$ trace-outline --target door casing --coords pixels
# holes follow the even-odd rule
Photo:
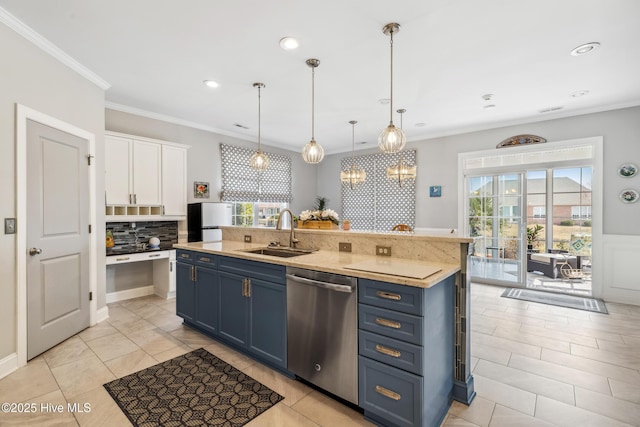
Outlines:
[[[16,235],[16,266],[17,288],[16,350],[18,367],[26,365],[27,361],[27,205],[26,197],[27,191],[27,159],[26,155],[27,133],[27,120],[35,121],[87,140],[89,144],[89,156],[94,157],[96,152],[95,147],[95,135],[73,125],[20,104],[16,104],[16,216],[17,220]],[[90,245],[89,290],[94,297],[90,302],[90,326],[96,325],[97,297],[97,237],[96,184],[95,161],[89,169],[89,208],[90,222],[93,230],[90,236]]]

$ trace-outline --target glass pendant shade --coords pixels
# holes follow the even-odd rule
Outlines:
[[[392,165],[386,168],[386,174],[388,179],[392,180],[397,181],[401,188],[405,181],[411,181],[415,180],[416,176],[416,171],[417,169],[415,165],[406,165],[401,157],[397,163]]]
[[[258,88],[258,147],[257,151],[253,154],[249,160],[249,166],[253,169],[257,171],[264,171],[268,169],[269,163],[269,159],[267,155],[261,151],[261,89],[266,86],[262,83],[254,83],[253,86]]]
[[[258,150],[250,157],[249,164],[252,169],[259,171],[264,171],[268,169],[269,163],[269,159],[267,155],[260,150]]]
[[[378,143],[379,147],[383,152],[388,153],[397,153],[401,151],[405,146],[406,142],[406,137],[402,129],[397,127],[392,123],[381,132],[378,139]]]
[[[355,140],[355,125],[358,121],[353,120],[349,122],[352,126],[352,144],[351,165],[349,169],[341,171],[340,175],[341,183],[349,185],[352,190],[359,184],[365,182],[366,178],[366,172],[360,168],[356,166],[354,162]]]
[[[303,147],[302,155],[304,162],[311,164],[316,164],[321,162],[324,157],[324,150],[315,140],[314,132],[315,126],[314,112],[315,104],[315,68],[319,66],[320,62],[318,59],[311,58],[306,60],[306,64],[312,69],[312,116],[311,120],[312,128],[312,134],[310,142]]]
[[[302,152],[303,160],[307,163],[311,164],[315,164],[319,163],[323,160],[324,156],[324,149],[313,139],[307,144],[306,144]]]

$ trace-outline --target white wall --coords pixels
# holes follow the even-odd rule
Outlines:
[[[221,188],[221,164],[219,143],[223,143],[251,148],[257,148],[257,143],[154,119],[111,109],[105,109],[105,122],[106,130],[186,144],[191,146],[188,152],[187,178],[189,203],[203,200],[193,198],[193,181],[202,181],[210,183],[210,201],[219,201],[219,195]],[[300,153],[269,146],[263,145],[263,151],[289,155],[292,159],[292,172],[293,180],[292,185],[293,201],[290,207],[295,214],[312,206],[316,196],[316,166],[307,164],[303,161]]]
[[[623,188],[634,188],[640,191],[640,177],[622,179],[617,174],[618,165],[630,161],[640,165],[640,106],[573,117],[499,128],[407,143],[407,148],[417,148],[418,164],[416,212],[416,227],[457,228],[458,210],[457,185],[458,181],[457,158],[458,153],[490,149],[503,140],[511,136],[527,133],[541,136],[552,142],[594,136],[604,136],[604,209],[603,234],[640,235],[640,202],[632,205],[624,205],[617,197]],[[339,175],[341,157],[349,156],[349,152],[337,155],[327,156],[318,167],[318,193],[331,199],[335,210],[341,210],[341,197]],[[429,198],[428,189],[430,185],[441,185],[443,195],[439,198]],[[358,153],[378,152],[377,148]]]
[[[96,135],[96,171],[104,170],[103,146],[104,112],[104,91],[32,44],[4,25],[0,24],[0,128],[0,218],[16,218],[15,104],[19,103],[66,122]],[[0,234],[0,326],[0,360],[16,351],[16,235]],[[105,286],[104,251],[98,252],[98,308],[105,305]],[[98,222],[95,226],[96,234],[104,236],[104,212],[98,210]],[[104,175],[96,172],[97,194],[104,194]]]

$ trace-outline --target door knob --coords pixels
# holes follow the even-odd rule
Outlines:
[[[34,256],[42,253],[42,249],[38,248],[30,248],[29,250],[29,254],[32,256]]]

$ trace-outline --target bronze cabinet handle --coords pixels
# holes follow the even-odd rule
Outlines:
[[[401,352],[396,350],[391,349],[387,347],[377,344],[375,348],[376,351],[383,354],[391,356],[397,358],[401,356]]]
[[[179,255],[181,256],[179,257],[189,259],[190,257],[190,255],[189,254],[185,254],[183,253]]]
[[[380,319],[379,317],[375,319],[375,323],[384,326],[396,329],[400,329],[401,327],[401,323],[381,318]]]
[[[199,261],[204,262],[210,262],[211,260],[210,258],[206,257],[201,257],[200,256]]]
[[[399,401],[401,399],[401,395],[397,393],[378,385],[375,386],[375,391],[380,394],[384,396],[393,400]]]
[[[116,258],[116,261],[125,261],[130,259],[130,257],[119,257],[121,258]]]
[[[375,295],[381,298],[397,301],[401,301],[401,295],[398,294],[381,291],[377,291]]]

